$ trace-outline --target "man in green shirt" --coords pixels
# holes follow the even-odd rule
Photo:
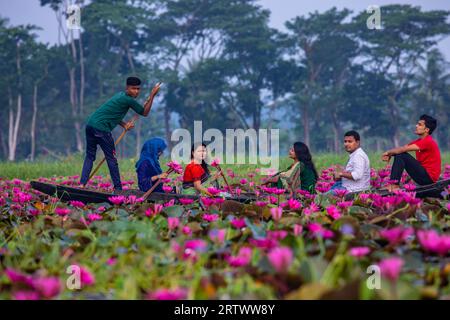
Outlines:
[[[98,144],[104,152],[114,186],[114,190],[122,190],[118,163],[115,154],[115,147],[113,138],[111,132],[118,124],[126,130],[131,130],[134,126],[133,121],[125,122],[123,120],[130,108],[140,115],[146,117],[150,112],[154,98],[160,89],[160,83],[155,86],[143,106],[138,103],[135,99],[139,96],[140,91],[141,79],[134,77],[128,77],[126,84],[126,88],[125,92],[120,92],[116,94],[93,113],[88,119],[86,129],[86,155],[81,176],[80,184],[84,186],[88,181],[96,156],[97,146]]]

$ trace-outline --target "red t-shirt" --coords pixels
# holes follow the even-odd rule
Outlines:
[[[419,151],[416,151],[416,158],[425,169],[433,181],[435,182],[439,179],[441,172],[441,157],[439,148],[437,144],[430,135],[423,139],[418,139],[408,144],[410,145],[414,144],[419,147]]]
[[[187,165],[184,171],[183,180],[183,182],[192,182],[201,180],[202,176],[206,173],[205,172],[202,166],[193,162],[191,162],[191,163]]]

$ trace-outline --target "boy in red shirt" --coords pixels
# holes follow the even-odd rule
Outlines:
[[[400,179],[404,169],[416,183],[420,185],[426,185],[434,183],[439,179],[441,172],[441,157],[439,147],[431,135],[437,126],[437,120],[430,116],[423,114],[417,123],[415,133],[420,137],[405,146],[389,150],[382,155],[382,160],[388,162],[393,155],[394,161],[392,168],[390,179],[397,182],[388,187],[390,192],[399,188]],[[416,151],[416,159],[407,152]]]

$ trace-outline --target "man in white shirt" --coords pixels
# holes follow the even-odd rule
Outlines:
[[[334,175],[336,182],[332,187],[330,191],[338,189],[344,189],[350,192],[359,192],[368,190],[370,187],[370,161],[367,155],[360,146],[360,134],[353,130],[346,133],[344,137],[344,144],[345,150],[351,155],[345,169],[346,170],[337,170]]]

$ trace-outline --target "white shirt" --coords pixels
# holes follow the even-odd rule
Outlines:
[[[350,172],[354,180],[352,180],[342,177],[342,184],[348,191],[353,192],[358,192],[368,190],[370,187],[370,161],[367,155],[362,148],[359,148],[349,155],[350,157],[345,169],[345,171]]]

